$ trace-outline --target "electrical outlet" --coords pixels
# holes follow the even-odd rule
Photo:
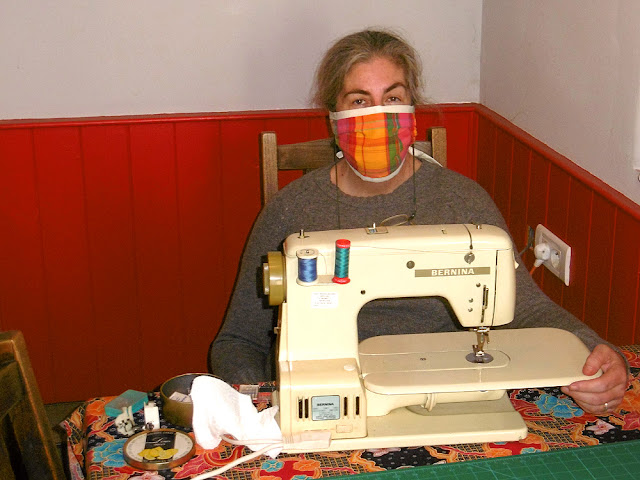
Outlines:
[[[538,251],[539,249],[546,250],[545,244],[548,248],[548,258],[545,258],[542,264],[565,283],[568,286],[570,282],[570,273],[571,247],[545,227],[539,224],[536,228],[534,251]]]

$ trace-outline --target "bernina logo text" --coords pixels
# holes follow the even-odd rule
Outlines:
[[[490,267],[469,267],[465,268],[450,268],[428,269],[419,269],[415,270],[415,277],[430,277],[453,276],[487,275],[490,274]]]

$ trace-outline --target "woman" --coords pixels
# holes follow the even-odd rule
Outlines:
[[[414,105],[420,102],[420,65],[415,51],[398,36],[390,32],[365,30],[337,41],[325,55],[316,74],[316,104],[328,109],[339,149],[334,165],[316,170],[285,187],[261,212],[248,239],[235,288],[223,327],[212,345],[210,363],[212,372],[231,383],[254,383],[274,378],[272,352],[276,309],[265,306],[258,278],[262,259],[266,252],[278,249],[283,239],[301,229],[310,231],[405,223],[429,224],[470,223],[492,224],[508,230],[494,203],[479,185],[465,177],[421,159],[426,157],[408,149],[415,138]],[[591,376],[601,369],[604,375],[596,379],[577,382],[562,389],[587,411],[599,414],[615,409],[620,403],[627,386],[627,369],[623,357],[584,324],[546,297],[532,280],[525,268],[518,268],[516,314],[509,328],[556,327],[572,331],[592,350],[582,372]],[[360,340],[376,335],[452,331],[459,330],[456,320],[440,300],[432,297],[372,301],[362,308],[358,317],[358,332]]]

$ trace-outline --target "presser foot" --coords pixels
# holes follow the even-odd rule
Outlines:
[[[471,363],[484,364],[489,363],[493,361],[493,356],[490,354],[483,351],[477,352],[474,345],[474,351],[466,355],[465,359]]]
[[[472,345],[473,350],[474,351],[465,356],[466,360],[472,363],[484,364],[493,361],[493,356],[488,353],[484,351],[484,347],[485,343],[489,343],[489,327],[479,327],[471,330],[476,331],[477,341],[478,343],[476,345]]]

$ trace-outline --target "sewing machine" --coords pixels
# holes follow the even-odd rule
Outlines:
[[[279,406],[279,423],[284,436],[305,432],[331,432],[331,445],[313,450],[336,450],[516,440],[526,437],[526,425],[509,400],[506,389],[565,385],[586,377],[580,372],[589,351],[577,337],[563,330],[546,328],[489,330],[512,322],[515,304],[515,260],[509,235],[493,225],[457,225],[380,227],[292,234],[284,241],[283,253],[269,252],[263,271],[265,292],[271,305],[280,305],[278,328],[277,387],[273,402]],[[357,315],[362,306],[373,299],[436,296],[446,299],[465,332],[377,336],[358,342]],[[285,451],[305,451],[290,445]]]

